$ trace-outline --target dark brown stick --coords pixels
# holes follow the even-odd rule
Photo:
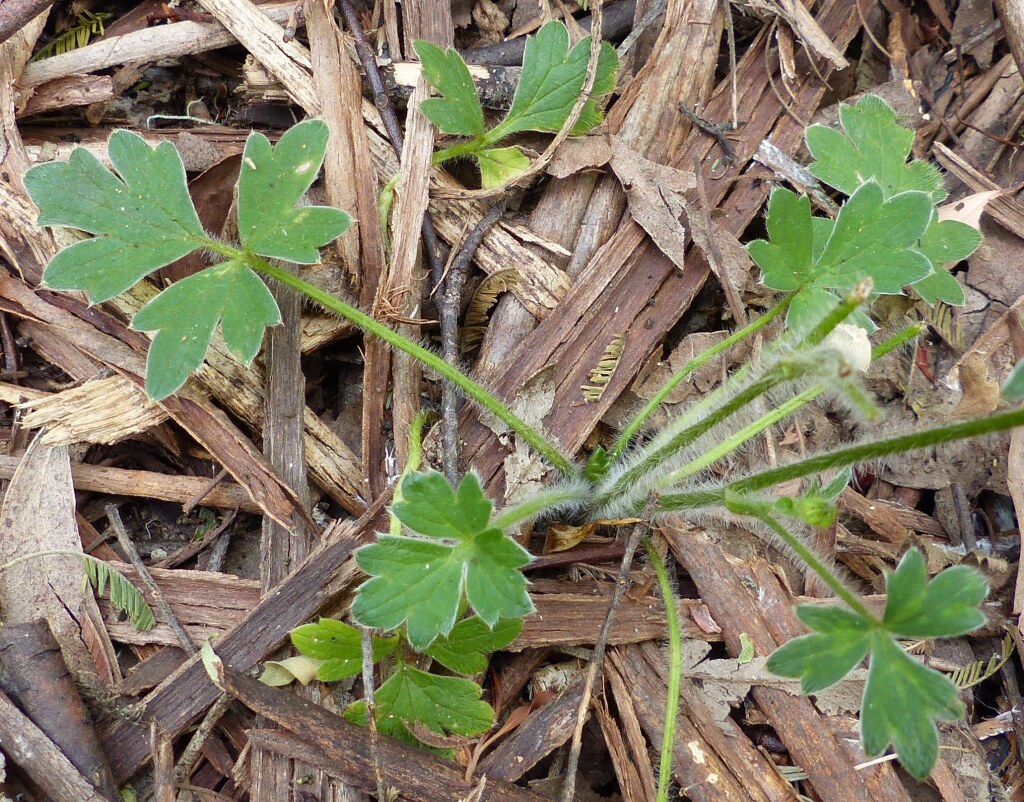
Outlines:
[[[298,748],[301,753],[295,756],[355,783],[363,790],[375,794],[377,787],[374,768],[365,731],[326,709],[291,694],[269,687],[234,670],[224,668],[220,681],[226,690],[257,714],[271,720],[301,738],[289,738],[276,731],[250,730],[250,738],[254,746],[288,754],[290,749]],[[380,741],[381,763],[388,786],[401,789],[402,797],[413,802],[454,802],[465,798],[473,789],[455,765],[425,751],[383,736]],[[542,802],[543,798],[534,792],[493,778],[487,785],[487,799],[491,802]]]
[[[34,18],[44,11],[52,4],[53,0],[3,0],[0,4],[0,43],[4,42],[24,27]]]
[[[44,792],[56,802],[113,802],[98,795],[93,788],[54,743],[14,705],[6,695],[0,692],[0,747],[9,760],[21,767]],[[147,749],[145,738],[141,748]]]
[[[112,799],[117,798],[117,792],[107,760],[100,749],[90,717],[83,703],[57,643],[46,621],[41,619],[31,622],[0,627],[0,663],[3,669],[0,686],[19,706],[30,719],[45,732],[99,793]]]

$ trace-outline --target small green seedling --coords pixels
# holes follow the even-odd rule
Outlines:
[[[807,134],[815,175],[848,198],[834,220],[812,216],[808,200],[780,187],[769,198],[766,240],[749,245],[767,286],[788,293],[773,309],[686,365],[634,416],[610,450],[597,449],[582,466],[480,385],[430,351],[268,260],[315,263],[319,249],[347,229],[349,216],[332,209],[297,205],[322,165],[327,127],[312,119],[289,130],[275,148],[257,133],[246,144],[239,187],[239,244],[221,242],[203,232],[190,200],[181,161],[169,143],[152,149],[138,136],[119,130],[108,142],[116,176],[82,149],[66,163],[35,166],[25,179],[44,224],[70,226],[96,235],[57,254],[43,276],[49,288],[86,290],[95,303],[125,290],[154,270],[199,248],[213,252],[220,262],[160,293],[133,321],[134,328],[156,332],[147,367],[147,390],[157,400],[175,392],[200,364],[217,325],[230,349],[246,362],[256,356],[264,328],[279,319],[276,305],[257,273],[284,284],[428,366],[497,418],[563,476],[561,480],[514,506],[496,511],[472,472],[453,488],[439,474],[410,467],[397,490],[391,531],[357,552],[357,561],[369,577],[358,589],[351,613],[356,622],[390,636],[373,639],[372,651],[386,678],[376,694],[381,731],[407,738],[422,734],[473,736],[489,729],[494,715],[471,680],[431,674],[422,667],[430,659],[457,674],[470,675],[485,667],[487,653],[510,643],[533,608],[522,571],[531,557],[505,533],[523,521],[569,509],[596,519],[652,514],[744,519],[784,544],[831,589],[844,606],[801,608],[798,615],[813,632],[784,646],[770,660],[773,671],[800,678],[809,693],[836,682],[869,656],[869,678],[862,701],[862,743],[871,756],[894,744],[901,762],[915,777],[926,777],[938,756],[936,721],[957,717],[962,711],[952,682],[906,653],[898,638],[954,637],[979,626],[987,585],[972,568],[948,568],[929,581],[920,554],[910,550],[888,581],[884,614],[876,618],[810,547],[802,533],[836,520],[835,500],[857,463],[1024,425],[1023,409],[885,439],[858,443],[731,478],[725,461],[735,450],[826,392],[865,421],[877,415],[872,395],[859,383],[858,370],[918,336],[921,327],[913,325],[871,348],[863,329],[843,328],[849,320],[874,328],[861,307],[877,293],[899,293],[909,286],[927,302],[957,302],[963,296],[944,266],[974,251],[980,236],[965,224],[938,221],[936,205],[944,195],[937,170],[909,157],[912,137],[882,100],[867,98],[842,110],[843,133],[812,127]],[[460,156],[476,157],[487,182],[500,182],[524,163],[494,147],[504,137],[523,130],[558,130],[583,86],[587,44],[569,50],[563,28],[549,24],[529,43],[522,85],[505,120],[489,130],[461,59],[417,42],[428,78],[442,94],[423,109],[445,132],[471,138],[435,155],[436,162]],[[659,431],[640,438],[650,416],[673,387],[699,366],[785,313],[791,325],[761,355]],[[344,622],[323,620],[295,630],[292,642],[307,660],[307,674],[327,681],[354,675],[360,668],[359,632]],[[610,92],[615,61],[603,52],[594,93]],[[784,499],[769,493],[774,487],[803,481],[805,489]],[[670,655],[670,687],[678,687],[682,658],[675,648]],[[1019,370],[1007,384],[1007,396],[1024,397]],[[668,762],[662,765],[659,799],[668,799]],[[658,574],[668,607],[674,605],[670,581]],[[666,762],[672,755],[672,726],[660,748]],[[592,104],[581,119],[585,128],[599,119]],[[670,615],[671,642],[679,643],[679,622]],[[361,721],[366,710],[358,704],[348,714]],[[756,402],[766,399],[769,411],[758,416]]]
[[[471,158],[479,167],[483,188],[493,188],[514,179],[530,166],[530,158],[518,146],[494,147],[508,137],[523,132],[557,133],[565,124],[584,86],[591,42],[588,36],[570,49],[568,32],[563,22],[552,21],[545,24],[526,44],[520,81],[507,115],[493,127],[487,128],[481,103],[467,65],[454,49],[443,51],[429,42],[417,41],[414,45],[427,80],[442,96],[423,101],[419,109],[444,134],[468,137],[466,141],[439,151],[432,157],[435,166],[457,158]],[[574,136],[584,134],[599,124],[602,118],[595,99],[608,94],[614,89],[619,59],[609,43],[602,43],[591,94],[571,132]]]

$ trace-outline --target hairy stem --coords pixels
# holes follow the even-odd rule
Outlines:
[[[665,607],[669,642],[669,671],[663,733],[660,753],[659,774],[657,790],[657,802],[668,802],[668,795],[671,778],[671,766],[676,732],[682,672],[682,635],[676,597],[664,565],[650,538],[644,538],[644,544],[649,556],[651,565],[654,570]]]
[[[751,475],[717,489],[662,495],[659,501],[659,511],[675,511],[723,505],[726,493],[743,494],[765,489],[775,485],[835,468],[841,468],[899,453],[1007,430],[1024,425],[1024,407],[1003,413],[882,440],[865,443],[829,452]]]
[[[658,480],[656,486],[660,489],[677,483],[712,464],[765,430],[794,413],[819,396],[828,388],[824,383],[818,383],[766,414],[756,421],[741,429],[711,450]]]
[[[759,318],[710,348],[698,354],[690,360],[668,380],[664,386],[649,400],[626,426],[611,449],[610,457],[613,462],[622,454],[650,416],[664,401],[673,390],[689,375],[732,346],[760,330],[784,311],[794,296],[790,294]]]
[[[576,468],[571,461],[560,453],[556,446],[514,413],[483,387],[437,355],[403,336],[366,314],[313,285],[253,254],[231,248],[219,242],[208,246],[230,257],[242,260],[255,270],[299,292],[329,310],[341,316],[359,328],[418,360],[422,364],[453,383],[470,398],[507,425],[539,454],[564,475],[569,476],[576,474]]]
[[[868,620],[878,623],[876,617],[869,611],[852,591],[846,587],[836,574],[804,543],[802,539],[788,530],[772,516],[770,504],[756,500],[741,498],[729,498],[727,503],[730,510],[738,514],[754,517],[761,521],[798,556],[800,560],[818,576],[833,593],[854,611]]]
[[[535,494],[522,503],[508,507],[500,511],[491,521],[491,526],[504,531],[522,521],[528,520],[544,512],[566,504],[577,504],[586,500],[591,495],[592,490],[588,485],[582,485],[575,487],[554,488]]]

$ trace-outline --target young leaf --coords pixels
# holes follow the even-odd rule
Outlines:
[[[929,194],[934,205],[946,196],[940,173],[928,163],[917,160],[907,163],[914,142],[914,132],[898,124],[895,112],[879,96],[867,95],[856,105],[840,105],[840,119],[845,133],[819,125],[808,127],[805,138],[809,149],[816,161],[808,169],[825,183],[850,196],[864,183],[874,179],[887,197],[914,189]]]
[[[1011,402],[1015,402],[1024,399],[1024,360],[1021,360],[1014,366],[1002,387],[1001,393],[1005,399]]]
[[[964,634],[978,628],[987,620],[978,607],[988,594],[988,585],[982,574],[967,566],[956,566],[945,569],[929,581],[923,556],[916,548],[906,553],[895,571],[886,580],[886,605],[882,623],[893,634],[915,638],[952,637]]]
[[[128,579],[105,562],[90,555],[82,554],[85,576],[98,595],[102,596],[108,584],[110,589],[109,597],[111,605],[117,610],[126,614],[133,628],[140,631],[147,631],[155,627],[155,619],[152,611],[141,592],[135,588]]]
[[[327,683],[358,674],[361,669],[361,633],[355,628],[335,619],[321,618],[318,622],[296,627],[290,634],[293,645],[302,655],[322,662],[317,671],[317,678]],[[372,637],[372,661],[378,662],[394,650],[397,644],[397,638],[384,639]]]
[[[413,739],[406,724],[419,723],[438,733],[471,736],[486,732],[493,723],[493,709],[480,698],[481,688],[470,680],[433,675],[400,662],[395,673],[378,688],[375,695],[377,726],[382,733],[407,740]],[[352,704],[346,713],[346,718],[356,723],[365,723],[365,703]]]
[[[775,651],[766,663],[768,670],[781,676],[800,678],[803,691],[810,694],[828,687],[839,681],[862,661],[868,652],[872,623],[856,613],[841,608],[804,605],[796,608],[798,617],[815,633],[793,639]]]
[[[981,242],[981,235],[978,230],[962,222],[951,220],[941,221],[934,217],[921,239],[918,248],[932,263],[933,272],[923,279],[913,285],[914,290],[929,306],[939,301],[954,305],[962,305],[964,301],[964,294],[961,286],[943,266],[958,262],[966,258],[975,251]]]
[[[919,281],[930,273],[932,268],[929,259],[914,248],[930,222],[933,206],[928,195],[922,192],[905,192],[885,200],[879,184],[871,181],[859,187],[841,208],[830,237],[815,267],[829,287],[848,291],[866,276],[874,280],[874,292],[881,294],[900,294],[903,286]]]
[[[556,132],[563,126],[582,90],[589,58],[590,38],[586,37],[569,50],[567,29],[562,22],[550,21],[541,28],[534,37],[528,38],[524,54],[522,74],[507,116],[494,130],[493,142],[515,133],[525,131]],[[608,43],[602,43],[592,93],[592,97],[599,97],[613,91],[618,61],[615,51]],[[572,131],[574,135],[582,134],[597,125],[601,119],[594,100],[589,100]]]
[[[438,638],[426,649],[425,653],[450,670],[465,675],[475,674],[487,668],[487,655],[502,648],[512,642],[518,635],[522,628],[522,619],[508,619],[499,621],[492,629],[477,616],[473,616],[457,623],[446,637]]]
[[[497,529],[487,528],[493,507],[474,474],[466,474],[455,493],[441,474],[435,471],[408,475],[402,483],[402,500],[391,509],[404,525],[426,537],[385,536],[356,552],[357,563],[372,578],[360,587],[352,609],[355,619],[364,625],[388,631],[406,623],[408,640],[415,649],[423,650],[439,636],[452,632],[464,592],[478,616],[491,627],[501,618],[519,618],[534,610],[526,589],[526,580],[519,569],[530,561],[529,553]]]
[[[814,240],[809,197],[800,196],[782,187],[776,187],[772,191],[769,199],[766,222],[770,241],[758,240],[749,243],[748,251],[762,271],[762,283],[768,288],[785,292],[801,289],[815,279],[812,255],[812,249]]]
[[[171,285],[136,314],[131,325],[136,330],[157,332],[149,351],[147,362],[146,389],[150,398],[161,401],[183,385],[190,373],[201,366],[218,321],[226,344],[239,361],[250,363],[258,352],[265,328],[280,323],[280,314],[276,302],[264,282],[245,264],[230,261],[209,268]]]
[[[938,734],[934,719],[955,720],[964,714],[957,687],[946,676],[923,665],[907,655],[887,633],[877,630],[871,634],[871,660],[861,708],[861,734],[865,752],[870,756],[881,754],[890,743],[894,745],[902,765],[914,778],[925,779],[933,767],[938,755]]]
[[[352,220],[347,213],[330,207],[296,206],[317,176],[325,156],[329,135],[327,125],[322,120],[307,120],[290,128],[273,148],[265,136],[257,132],[251,133],[246,141],[238,185],[238,217],[239,237],[244,248],[264,257],[276,258],[299,264],[311,264],[319,261],[319,248],[331,242],[347,230]]]
[[[167,141],[152,149],[142,137],[125,130],[116,130],[109,136],[108,152],[118,178],[85,148],[75,148],[68,161],[39,164],[30,169],[24,178],[26,189],[40,210],[39,225],[72,227],[94,234],[94,238],[80,241],[56,254],[44,271],[43,282],[52,289],[86,291],[93,303],[103,302],[126,290],[154,270],[164,266],[204,245],[206,237],[188,192],[183,164],[173,145]]]
[[[530,165],[530,160],[518,147],[493,148],[482,150],[474,154],[477,161],[481,176],[481,184],[483,188],[490,188],[502,185],[524,172]]]
[[[430,98],[421,103],[420,110],[442,132],[446,134],[480,137],[484,134],[485,126],[483,111],[469,70],[462,58],[454,49],[442,50],[430,42],[418,40],[414,42],[414,48],[421,62],[423,73],[429,83],[441,94],[442,98]]]

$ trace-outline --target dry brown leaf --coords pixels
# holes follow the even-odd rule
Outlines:
[[[1000,189],[974,193],[965,197],[960,200],[942,205],[938,209],[938,217],[940,221],[953,220],[965,223],[975,228],[980,228],[980,219],[982,213],[989,202],[1002,195],[1006,194],[1006,190]]]
[[[988,360],[979,352],[969,352],[959,364],[959,380],[963,396],[949,415],[953,418],[970,418],[989,414],[995,410],[999,402],[1000,392],[999,383],[989,377]]]
[[[690,611],[694,621],[703,632],[711,634],[723,632],[721,628],[714,619],[709,609],[706,604],[701,603],[692,607]]]
[[[599,135],[591,135],[569,138],[559,147],[546,169],[549,174],[557,178],[564,178],[572,174],[586,169],[597,168],[607,164],[612,157],[612,150],[606,137]]]
[[[549,525],[542,554],[550,554],[568,550],[579,544],[594,532],[598,526],[598,522],[589,522],[579,526],[561,523],[553,523]]]
[[[630,212],[635,221],[643,228],[659,248],[682,270],[685,261],[686,232],[679,220],[686,208],[682,194],[696,185],[692,175],[648,160],[632,149],[621,138],[613,137],[611,141],[612,155],[610,162],[626,193]]]
[[[76,513],[69,454],[66,446],[48,448],[38,436],[27,450],[12,478],[0,508],[0,564],[41,551],[53,550],[81,552]],[[81,559],[75,556],[53,555],[31,559],[0,572],[0,613],[5,624],[25,623],[42,617],[47,620],[69,667],[78,677],[95,674],[96,670],[86,648],[78,621],[84,605],[96,603],[91,594],[83,585],[83,568]]]

